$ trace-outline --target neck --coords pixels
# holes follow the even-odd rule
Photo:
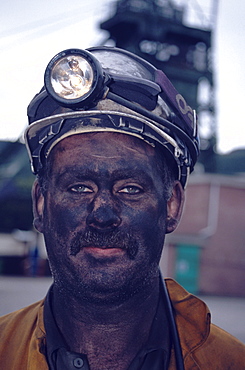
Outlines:
[[[73,351],[87,354],[90,364],[91,369],[97,369],[96,359],[99,357],[100,364],[98,368],[103,369],[103,356],[104,358],[104,369],[108,368],[108,363],[111,362],[109,368],[126,369],[141,347],[147,340],[154,315],[157,307],[159,294],[159,282],[157,278],[155,281],[124,302],[106,304],[105,302],[97,303],[80,300],[76,300],[74,296],[68,300],[54,287],[53,311],[58,325],[66,341],[69,348]]]

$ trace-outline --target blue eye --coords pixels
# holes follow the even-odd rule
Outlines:
[[[127,186],[125,187],[120,190],[119,189],[119,193],[123,193],[133,195],[138,194],[142,192],[142,189],[136,186]]]
[[[84,185],[78,184],[80,185],[75,185],[70,187],[69,190],[70,192],[77,193],[92,193],[93,191],[92,189]]]

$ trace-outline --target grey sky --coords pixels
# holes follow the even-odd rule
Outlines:
[[[106,19],[113,6],[112,0],[74,0],[70,3],[66,0],[44,0],[40,1],[22,0],[10,0],[0,2],[0,61],[1,79],[0,102],[1,106],[0,139],[4,140],[8,139],[12,140],[19,137],[27,124],[26,107],[33,96],[42,87],[44,69],[51,58],[58,52],[64,49],[73,47],[84,48],[98,44],[106,37],[106,33],[102,33],[98,28],[98,23]],[[245,96],[245,74],[243,65],[245,54],[244,44],[245,26],[245,0],[220,0],[218,9],[217,26],[214,41],[215,46],[214,61],[216,91],[218,149],[223,152],[238,148],[245,147],[245,141],[242,135],[244,131],[243,101]],[[191,4],[201,8],[206,11],[208,4],[213,0],[189,0]],[[184,0],[175,0],[180,3]]]

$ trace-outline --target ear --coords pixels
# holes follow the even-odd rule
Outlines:
[[[43,231],[43,219],[44,201],[44,197],[41,190],[40,186],[37,180],[35,180],[32,189],[32,193],[33,211],[34,219],[33,224],[36,229],[40,232],[42,233]]]
[[[167,212],[166,229],[166,233],[170,233],[174,231],[178,225],[182,214],[184,203],[184,191],[182,186],[180,182],[176,181],[174,184],[171,198],[168,200],[167,205]]]

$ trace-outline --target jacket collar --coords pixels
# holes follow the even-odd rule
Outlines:
[[[167,278],[165,280],[167,287],[168,292],[174,309],[175,317],[176,322],[183,354],[184,358],[189,354],[201,346],[206,340],[210,332],[210,327],[211,315],[209,310],[205,303],[195,296],[188,292],[175,281],[172,279]]]

